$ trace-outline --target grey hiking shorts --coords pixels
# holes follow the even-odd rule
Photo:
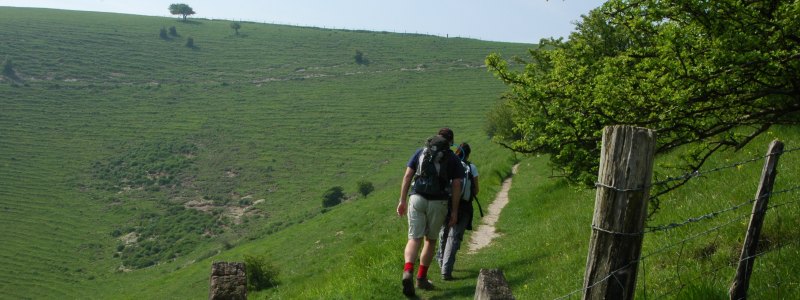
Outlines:
[[[440,228],[443,224],[447,214],[448,208],[448,200],[428,200],[421,196],[415,194],[410,196],[407,216],[408,216],[409,229],[408,236],[409,239],[420,239],[424,236],[431,240],[437,240]]]

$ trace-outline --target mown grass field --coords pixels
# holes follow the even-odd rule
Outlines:
[[[505,87],[482,67],[484,57],[493,50],[508,56],[525,54],[529,45],[377,32],[359,32],[245,23],[237,37],[227,21],[193,20],[186,23],[167,18],[1,7],[0,12],[0,59],[11,58],[19,82],[0,76],[0,250],[5,272],[0,273],[0,298],[195,299],[207,297],[211,262],[261,255],[279,271],[277,287],[248,294],[253,299],[402,299],[399,282],[407,222],[394,214],[404,163],[421,141],[442,126],[452,126],[458,140],[473,144],[473,160],[481,170],[481,200],[485,209],[515,162],[522,158],[507,205],[497,226],[502,235],[489,247],[473,255],[461,250],[452,283],[435,280],[438,290],[419,293],[423,299],[471,299],[480,268],[502,268],[517,299],[577,299],[582,282],[594,202],[594,190],[569,185],[550,170],[546,157],[519,158],[487,140],[482,130],[486,113]],[[637,297],[676,299],[725,299],[745,228],[749,205],[673,230],[646,234],[643,254],[649,255],[640,266]],[[785,204],[768,211],[764,234],[768,251],[757,259],[751,288],[753,299],[791,299],[800,292],[797,203],[797,190],[775,196],[772,203]],[[732,207],[754,197],[762,160],[698,177],[684,187],[659,199],[660,208],[647,224],[656,227]],[[789,149],[800,146],[800,134],[796,128],[777,128],[742,151],[723,154],[707,164],[709,169],[762,156],[771,138],[781,138]],[[776,191],[797,186],[798,151],[782,156]],[[351,199],[327,211],[320,207],[324,190],[341,185]],[[681,175],[664,167],[674,163],[679,152],[658,159],[660,177]],[[356,181],[369,180],[377,189],[366,197],[356,196]],[[178,36],[159,38],[159,29],[175,26]],[[352,56],[361,50],[370,64],[357,64]],[[140,263],[148,267],[131,269],[124,262]],[[194,49],[184,46],[188,37],[194,38]],[[138,234],[142,239],[132,243],[125,242]],[[693,240],[687,238],[720,227]]]
[[[392,216],[404,165],[413,150],[440,127],[451,126],[459,141],[471,141],[487,175],[498,184],[511,154],[490,143],[481,131],[485,114],[504,88],[481,64],[490,51],[522,55],[530,45],[390,33],[332,30],[246,23],[236,36],[227,21],[191,20],[98,13],[4,7],[0,9],[0,58],[13,64],[14,75],[0,80],[0,228],[0,261],[9,268],[0,278],[2,298],[200,298],[207,293],[208,269],[212,260],[267,252],[282,271],[280,290],[296,293],[292,286],[319,286],[299,279],[334,275],[323,271],[329,260],[340,260],[360,243],[373,246],[378,235],[373,222],[392,224],[385,237],[403,238],[401,220]],[[313,219],[345,224],[351,219],[362,223],[347,225],[347,233],[361,237],[330,247],[340,254],[327,257],[313,253],[322,230],[297,226]],[[324,215],[321,205],[323,191],[342,185],[350,200]],[[356,181],[370,180],[377,190],[366,198],[356,196]],[[348,206],[389,205],[364,207],[350,215],[339,216]],[[159,29],[174,27],[178,35],[159,38]],[[369,64],[355,63],[356,50],[361,51]],[[191,36],[194,48],[184,46]],[[282,238],[291,244],[272,244]]]

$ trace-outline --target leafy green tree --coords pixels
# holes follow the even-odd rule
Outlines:
[[[357,64],[361,65],[365,65],[369,64],[369,61],[365,56],[363,52],[359,50],[355,50],[355,52],[354,59]]]
[[[189,5],[181,3],[175,3],[177,4],[172,4],[169,6],[169,10],[172,15],[181,15],[183,19],[183,21],[186,21],[187,17],[187,16],[195,14],[195,12]]]
[[[344,197],[343,188],[340,186],[336,186],[327,190],[323,195],[323,207],[327,208],[335,206],[341,203]]]
[[[365,197],[369,194],[374,191],[374,186],[371,182],[367,181],[359,181],[357,184],[359,193],[363,196]]]
[[[239,35],[238,29],[239,30],[241,28],[241,24],[238,22],[232,22],[230,25],[231,28],[235,30],[235,34],[238,35]]]
[[[487,57],[487,65],[509,88],[494,114],[510,115],[511,123],[490,117],[493,140],[517,152],[550,154],[551,163],[572,180],[592,184],[596,180],[602,128],[607,125],[624,124],[657,129],[657,153],[663,153],[689,144],[681,167],[686,171],[697,170],[714,153],[727,149],[739,149],[774,125],[799,124],[800,98],[800,9],[796,1],[755,1],[725,0],[707,1],[611,0],[582,18],[567,41],[552,39],[542,40],[537,51],[531,51],[521,70],[494,53]]]

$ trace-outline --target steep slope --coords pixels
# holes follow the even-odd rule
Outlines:
[[[331,251],[376,247],[373,242],[394,233],[403,223],[383,213],[395,203],[399,174],[410,152],[440,126],[452,126],[459,141],[470,140],[486,174],[496,174],[496,186],[508,166],[509,153],[488,142],[481,130],[485,114],[504,89],[482,66],[485,55],[494,50],[508,55],[522,54],[530,45],[378,32],[349,31],[244,23],[236,36],[226,21],[194,20],[179,23],[176,19],[115,14],[0,7],[0,57],[13,68],[14,76],[0,76],[0,228],[0,260],[9,270],[0,275],[0,288],[8,298],[125,298],[142,293],[152,298],[178,292],[200,297],[205,293],[207,262],[220,252],[236,258],[283,238],[288,243],[319,238],[317,227],[297,227],[311,220],[347,225],[355,212],[372,211],[349,227],[361,232],[352,240],[340,241]],[[322,215],[320,196],[331,186],[343,186],[352,203]],[[365,199],[355,198],[355,182],[365,179],[375,184],[376,192]],[[324,255],[309,253],[314,260],[302,264],[325,266]],[[386,218],[395,222],[388,228],[372,224]],[[159,32],[173,27],[177,34],[161,38]],[[367,61],[355,62],[355,51],[362,52]],[[190,37],[194,47],[185,46]]]

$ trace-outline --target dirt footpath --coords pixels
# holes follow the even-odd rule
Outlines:
[[[489,245],[494,238],[499,236],[495,229],[494,225],[497,221],[502,210],[509,201],[508,194],[511,187],[513,175],[517,173],[519,165],[517,164],[512,169],[512,175],[503,182],[500,192],[497,195],[495,199],[488,208],[488,213],[486,213],[482,219],[482,224],[478,226],[476,230],[473,231],[468,246],[469,253],[474,253],[483,248]]]

